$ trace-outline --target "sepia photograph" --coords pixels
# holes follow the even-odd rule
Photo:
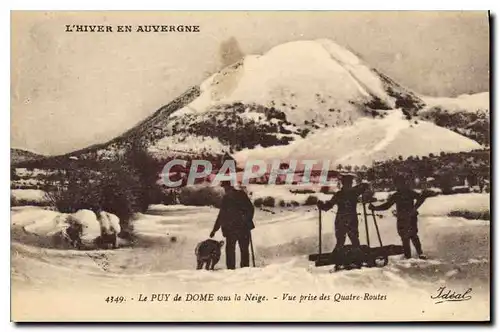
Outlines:
[[[17,11],[10,12],[10,236],[11,322],[329,322],[491,322],[491,259],[490,12],[478,11]]]

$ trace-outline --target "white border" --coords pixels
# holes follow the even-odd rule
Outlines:
[[[328,2],[321,0],[315,0],[299,1],[295,0],[283,1],[256,0],[250,1],[238,1],[216,0],[206,1],[200,0],[166,1],[143,0],[139,1],[105,1],[99,0],[77,1],[48,0],[44,1],[34,1],[20,0],[12,3],[10,9],[21,10],[487,10],[492,8],[496,1],[490,0],[460,1],[446,1],[422,0],[411,3],[407,1],[384,1],[356,0]]]
[[[368,1],[352,0],[346,1],[304,0],[300,1],[292,0],[279,2],[267,0],[239,1],[204,0],[194,1],[150,1],[152,0],[106,2],[102,0],[70,1],[19,1],[3,2],[0,6],[8,8],[2,8],[0,20],[4,26],[0,31],[2,39],[2,64],[7,68],[6,72],[10,72],[10,10],[490,10],[495,14],[500,13],[497,0],[447,1],[424,0],[411,3],[403,1]],[[10,139],[10,75],[4,75],[1,81],[2,103],[4,109],[0,114],[0,124],[4,126],[0,140],[4,156],[2,160],[0,172],[6,188],[9,181]],[[6,196],[0,198],[4,215],[2,224],[4,228],[1,234],[4,238],[2,242],[5,247],[1,252],[4,271],[1,284],[5,290],[8,283],[10,288],[10,226],[8,221],[10,217],[10,212],[7,208],[7,204],[10,194],[5,190],[0,193]],[[2,322],[7,330],[12,330],[16,327],[10,322],[10,293],[8,297],[4,295],[1,308]],[[107,328],[94,326],[83,327],[95,331],[114,330],[118,331],[124,328],[132,328],[136,330],[144,330],[149,326],[111,327]],[[331,329],[342,330],[348,328],[352,329],[352,326],[325,326],[324,329]],[[491,243],[496,243],[499,226],[495,226],[495,235],[491,239]],[[498,256],[498,245],[495,245],[494,259]],[[250,327],[237,326],[238,331],[252,328]],[[279,327],[275,326],[270,327],[258,326],[259,330]],[[46,331],[54,329],[48,326],[39,328]],[[490,93],[497,95],[498,90],[496,86]],[[172,325],[159,328],[174,329],[178,329]],[[298,329],[308,330],[312,326],[302,326]],[[497,103],[495,98],[495,104],[491,105],[492,110],[496,110]],[[429,328],[438,330],[444,326],[434,326]],[[497,276],[498,264],[494,264],[497,268],[492,275]],[[387,329],[389,326],[376,326],[381,329]],[[496,124],[492,134],[498,132]],[[493,189],[497,187],[497,181],[494,181]],[[403,326],[391,326],[399,330]],[[74,327],[64,326],[63,329],[70,329]],[[494,206],[499,206],[495,198]],[[498,220],[496,212],[493,220]],[[220,329],[222,327],[218,326],[210,328]],[[492,46],[496,50],[496,42]],[[496,158],[492,163],[497,164]],[[188,327],[198,329],[199,327]],[[497,118],[495,124],[499,122]],[[292,326],[282,326],[286,328]]]

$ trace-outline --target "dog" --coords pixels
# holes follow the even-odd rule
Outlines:
[[[218,241],[210,239],[201,242],[196,246],[195,251],[196,258],[197,262],[197,270],[202,269],[205,263],[205,270],[214,270],[215,265],[219,262],[221,255],[221,249],[224,244],[224,241]]]

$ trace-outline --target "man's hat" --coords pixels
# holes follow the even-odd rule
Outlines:
[[[355,174],[351,173],[342,173],[340,174],[340,178],[341,180],[348,179],[353,179],[357,176]]]

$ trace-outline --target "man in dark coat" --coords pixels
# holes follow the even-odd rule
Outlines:
[[[394,180],[397,191],[390,196],[386,202],[378,206],[370,204],[368,208],[376,211],[389,209],[392,205],[396,204],[396,208],[397,228],[398,234],[401,238],[403,246],[405,258],[411,258],[411,252],[410,241],[412,242],[420,259],[426,259],[426,257],[423,253],[421,243],[418,234],[418,214],[417,209],[422,205],[426,198],[426,196],[411,189],[405,178],[398,176]]]
[[[235,269],[235,252],[236,242],[239,246],[241,255],[240,267],[249,267],[249,249],[251,234],[251,230],[256,227],[253,222],[254,211],[254,207],[247,195],[243,190],[237,190],[228,182],[223,182],[222,185],[225,191],[219,212],[210,236],[212,238],[220,228],[223,235],[226,239],[226,261],[227,269]]]
[[[341,177],[342,186],[340,191],[338,191],[327,203],[320,201],[318,203],[318,208],[325,211],[331,209],[334,205],[338,206],[334,225],[335,227],[336,245],[335,250],[345,245],[346,234],[349,238],[353,247],[360,247],[358,226],[357,209],[358,197],[368,190],[369,185],[366,183],[362,183],[354,187],[353,186],[353,175],[347,174]]]

